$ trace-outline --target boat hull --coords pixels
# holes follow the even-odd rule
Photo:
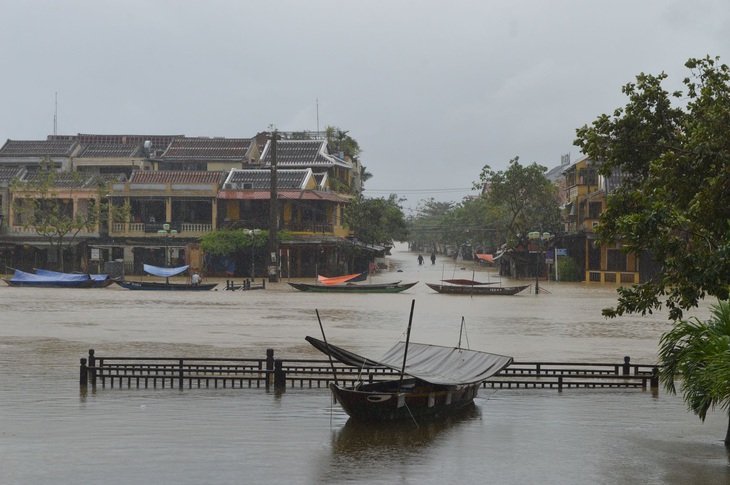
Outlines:
[[[531,285],[527,285],[508,287],[486,286],[458,285],[449,285],[426,283],[428,287],[439,293],[450,294],[477,295],[514,295],[528,288]]]
[[[203,284],[196,285],[179,283],[145,282],[135,282],[115,281],[118,285],[130,290],[170,291],[206,291],[211,290],[217,286],[217,283]]]
[[[434,418],[453,414],[472,404],[477,394],[480,383],[458,386],[440,386],[420,381],[417,385],[413,379],[403,381],[403,385],[398,391],[398,381],[381,382],[348,388],[340,387],[334,384],[329,385],[335,399],[351,418],[362,421],[391,421],[407,419]]]
[[[70,282],[48,281],[13,281],[10,279],[2,279],[10,286],[19,287],[55,288],[92,288],[92,280],[80,282]]]
[[[341,293],[398,293],[409,289],[417,284],[417,282],[403,284],[399,283],[373,284],[358,285],[354,284],[330,285],[323,285],[303,283],[293,283],[289,282],[288,284],[299,291],[312,292]]]

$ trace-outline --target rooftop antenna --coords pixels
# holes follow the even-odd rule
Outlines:
[[[318,98],[316,98],[316,113],[317,129],[317,133],[319,136],[319,117],[318,102]]]
[[[54,136],[58,135],[57,134],[57,92],[55,92],[55,100],[54,119]]]

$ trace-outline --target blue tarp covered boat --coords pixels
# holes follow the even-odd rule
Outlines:
[[[109,286],[113,281],[105,274],[89,274],[85,276],[88,276],[92,281],[91,288],[101,288]],[[36,275],[52,276],[56,276],[68,274],[69,273],[62,273],[48,270],[40,269],[36,269],[35,272]]]
[[[28,287],[46,287],[69,288],[88,288],[92,286],[93,280],[87,274],[69,274],[65,273],[45,274],[37,274],[29,273],[19,270],[15,270],[13,277],[10,279],[3,279],[9,286]]]

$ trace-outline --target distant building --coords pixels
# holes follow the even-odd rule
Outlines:
[[[94,180],[103,179],[109,183],[108,199],[115,205],[129,204],[131,215],[128,222],[105,221],[94,231],[84,231],[72,243],[80,243],[84,253],[70,255],[72,265],[86,264],[93,253],[97,268],[110,261],[123,261],[126,274],[141,274],[143,264],[184,263],[202,269],[206,263],[199,244],[200,236],[222,228],[251,228],[288,231],[292,236],[281,243],[283,274],[287,276],[314,276],[318,273],[336,274],[348,266],[351,271],[357,270],[352,250],[342,249],[356,246],[367,252],[382,253],[386,248],[365,247],[355,241],[343,223],[344,208],[362,189],[359,164],[343,154],[332,154],[324,138],[303,133],[281,135],[277,143],[277,195],[279,211],[279,228],[270,228],[271,177],[272,155],[270,134],[261,133],[252,138],[187,137],[183,135],[53,135],[44,140],[19,141],[9,139],[0,149],[0,263],[20,269],[30,269],[52,263],[47,245],[38,234],[31,234],[13,212],[13,199],[32,194],[13,194],[12,180],[30,176],[46,161],[61,173],[79,173],[89,186],[55,190],[56,196],[68,199],[74,211],[88,207],[98,195]],[[160,232],[164,224],[168,224],[174,235]],[[255,265],[264,272],[266,264]]]

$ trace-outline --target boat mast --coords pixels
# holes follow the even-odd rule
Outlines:
[[[398,391],[400,392],[401,386],[403,380],[407,358],[408,349],[410,337],[413,316],[415,303],[415,299],[413,299],[412,302],[409,320],[407,331],[406,341],[405,345],[403,362],[401,374],[398,387]]]
[[[338,385],[337,380],[336,372],[329,346],[327,341],[321,320],[319,313],[317,309],[315,309],[322,335],[326,348],[333,374],[334,384],[336,386]]]

